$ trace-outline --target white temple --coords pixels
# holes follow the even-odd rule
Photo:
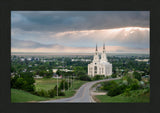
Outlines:
[[[101,55],[101,59],[99,59],[98,48],[97,50],[97,46],[96,44],[96,49],[92,63],[88,64],[88,74],[90,77],[94,77],[96,75],[101,75],[108,76],[112,75],[112,64],[108,62],[107,58],[106,58],[105,43],[103,46],[103,51]]]

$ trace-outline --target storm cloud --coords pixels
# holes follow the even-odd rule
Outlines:
[[[57,46],[57,44],[42,44],[37,42],[31,41],[27,41],[15,39],[11,39],[11,47],[14,48],[34,48],[32,49],[39,48],[50,48],[54,46]]]
[[[11,14],[11,18],[12,28],[17,28],[22,29],[25,31],[43,31],[49,32],[47,31],[58,32],[66,31],[79,30],[90,30],[107,29],[124,27],[131,26],[145,27],[149,27],[149,12],[147,11],[12,11]]]

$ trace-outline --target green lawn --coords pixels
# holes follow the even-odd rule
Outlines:
[[[47,98],[34,95],[28,92],[22,90],[12,89],[11,90],[11,102],[17,102],[15,103],[24,102],[39,101],[49,100],[53,99],[51,100],[57,99],[57,96],[56,96],[53,98]],[[57,82],[56,79],[52,78],[48,79],[36,79],[36,90],[42,89],[47,90],[54,88]],[[80,88],[80,86],[84,84],[85,83],[87,82],[85,81],[76,80],[72,83],[74,84],[72,86],[74,87],[70,87],[70,89],[65,91],[65,96],[59,96],[58,99],[61,98],[65,98],[73,96],[76,92],[76,90]],[[59,84],[60,82],[62,80],[59,80]]]
[[[127,96],[129,97],[123,95],[123,94],[116,96],[112,97],[105,95],[99,95],[95,96],[98,102],[111,103],[149,103],[150,101],[150,94],[148,93],[144,94],[140,92],[143,92],[143,90],[138,90],[140,91],[136,90],[135,91],[131,91],[131,96]],[[140,95],[138,96],[134,96],[137,95],[137,91],[138,91]]]
[[[33,101],[40,101],[47,100],[50,98],[46,98],[34,95],[28,92],[22,90],[12,89],[11,90],[11,102],[16,103],[22,102]]]
[[[39,89],[48,90],[52,89],[56,86],[57,82],[57,79],[53,78],[39,78],[41,79],[36,79],[35,81],[36,85],[35,83],[36,90],[41,90]],[[61,81],[61,79],[59,79],[58,82],[59,84]]]
[[[80,88],[80,86],[84,84],[85,83],[87,83],[87,81],[86,81],[77,80],[73,81],[73,87],[69,88],[72,90],[76,90]]]
[[[109,80],[112,81],[114,81],[118,84],[123,81],[121,80],[123,79],[119,79],[115,80]],[[105,82],[109,82],[110,81],[106,81],[104,82],[96,83],[98,84],[105,83]]]

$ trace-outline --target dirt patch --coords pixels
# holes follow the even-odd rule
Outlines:
[[[98,99],[93,95],[92,96],[93,100],[97,102],[98,103],[100,103],[100,100]]]
[[[91,95],[106,95],[106,92],[91,92]]]

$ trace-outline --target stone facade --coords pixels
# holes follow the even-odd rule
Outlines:
[[[101,59],[99,59],[98,48],[97,50],[97,46],[96,44],[96,49],[92,63],[88,64],[88,74],[90,77],[94,77],[96,75],[101,75],[108,76],[112,75],[112,64],[108,62],[106,55],[105,46],[104,44],[103,47],[103,51],[101,55]]]

